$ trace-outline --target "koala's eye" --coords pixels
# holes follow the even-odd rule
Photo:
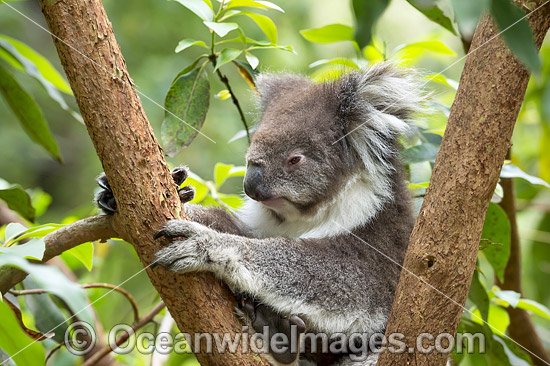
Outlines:
[[[301,162],[303,158],[303,156],[299,155],[293,155],[287,159],[287,165],[291,166],[295,166]]]

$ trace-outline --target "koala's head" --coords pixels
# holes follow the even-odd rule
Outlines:
[[[393,168],[397,136],[409,129],[409,120],[422,101],[419,91],[408,72],[383,64],[364,71],[347,74],[337,81],[315,83],[304,77],[295,75],[262,75],[257,82],[262,112],[262,118],[253,136],[247,155],[247,171],[244,181],[244,190],[247,195],[284,217],[289,210],[297,210],[303,214],[315,211],[316,207],[334,198],[350,179],[364,173],[377,181],[381,175],[387,175]]]

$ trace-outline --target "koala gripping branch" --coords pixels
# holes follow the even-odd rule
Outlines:
[[[528,72],[509,51],[500,38],[491,18],[485,17],[478,26],[464,68],[455,100],[452,107],[446,130],[433,171],[432,179],[411,237],[401,276],[385,335],[400,333],[405,334],[407,347],[415,352],[398,354],[384,353],[378,362],[379,366],[397,365],[444,365],[448,355],[434,352],[422,355],[416,346],[417,335],[428,333],[434,337],[442,333],[455,334],[463,310],[476,261],[485,213],[498,180],[501,167],[511,143],[512,132],[521,106],[529,78]],[[528,17],[536,42],[539,48],[550,25],[550,4],[546,4]],[[524,1],[532,10],[545,1],[530,2]],[[541,361],[532,356],[535,362]]]
[[[143,264],[148,266],[152,261],[154,252],[160,248],[151,237],[169,219],[178,218],[182,212],[175,186],[159,145],[143,110],[111,26],[100,0],[76,0],[68,1],[40,0],[40,4],[48,26],[53,35],[55,45],[97,153],[101,161],[117,201],[118,211],[113,217],[112,226],[118,236],[133,244]],[[172,274],[160,268],[148,269],[148,275],[164,301],[180,330],[191,334],[200,332],[233,333],[240,330],[240,326],[233,314],[231,293],[210,275],[203,274],[190,276]],[[268,363],[252,355],[224,353],[220,354],[214,349],[212,354],[207,355],[204,350],[196,356],[202,365],[259,365]]]

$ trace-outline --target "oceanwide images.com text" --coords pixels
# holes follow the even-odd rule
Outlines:
[[[235,353],[240,349],[240,353],[272,354],[292,352],[324,354],[328,353],[348,355],[352,361],[363,361],[370,353],[380,353],[387,350],[392,353],[417,352],[425,354],[435,352],[449,355],[454,349],[456,353],[484,353],[486,344],[484,333],[459,333],[455,336],[448,333],[437,334],[423,333],[417,336],[414,346],[407,346],[404,334],[394,333],[387,337],[381,333],[370,334],[364,333],[353,333],[349,335],[342,333],[327,334],[323,333],[298,333],[296,326],[292,326],[290,335],[283,333],[277,333],[270,335],[267,325],[261,333],[251,333],[246,325],[240,333],[179,333],[175,334],[163,332],[157,334],[146,332],[135,334],[130,325],[118,324],[108,332],[108,344],[116,354],[128,354],[134,350],[145,355],[155,352],[162,354],[177,353],[214,353]],[[92,350],[97,340],[94,328],[86,322],[74,322],[65,333],[65,345],[70,352],[77,355],[83,355]],[[122,336],[128,336],[122,344],[117,345],[117,340]]]

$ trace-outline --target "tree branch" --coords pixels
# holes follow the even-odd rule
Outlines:
[[[392,354],[388,352],[381,355],[378,365],[444,365],[449,355],[436,352],[422,355],[416,347],[416,337],[422,333],[429,333],[435,337],[442,333],[455,334],[463,310],[475,265],[486,210],[499,177],[500,170],[509,147],[514,125],[521,105],[529,78],[529,73],[510,52],[500,38],[492,39],[499,33],[489,17],[484,17],[477,28],[472,42],[441,146],[433,170],[431,181],[413,231],[400,279],[386,331],[387,336],[393,333],[405,334],[406,347],[412,347],[415,353]],[[550,24],[550,6],[546,5],[528,17],[539,48]],[[536,1],[539,6],[544,1]]]
[[[151,237],[167,220],[177,218],[183,215],[176,188],[158,143],[148,122],[119,48],[100,0],[84,0],[62,1],[39,0],[43,13],[49,28],[53,35],[56,48],[93,143],[117,201],[117,212],[113,216],[112,226],[120,237],[133,244],[140,259],[146,266],[152,263],[155,253],[161,246]],[[147,272],[180,329],[190,334],[204,332],[233,333],[241,330],[241,326],[233,313],[233,298],[229,290],[210,274],[178,275],[159,267],[153,271],[148,267]],[[196,355],[201,365],[257,365],[262,363],[256,355],[232,354],[227,352],[220,356],[214,347],[214,353],[207,355],[203,353]]]
[[[46,247],[43,258],[41,262],[44,263],[66,251],[83,243],[98,240],[104,240],[117,236],[111,225],[110,216],[95,216],[77,221],[59,229],[45,236],[44,239]],[[0,269],[0,291],[4,294],[11,288],[24,279],[28,275],[24,272],[12,267],[4,267]]]

